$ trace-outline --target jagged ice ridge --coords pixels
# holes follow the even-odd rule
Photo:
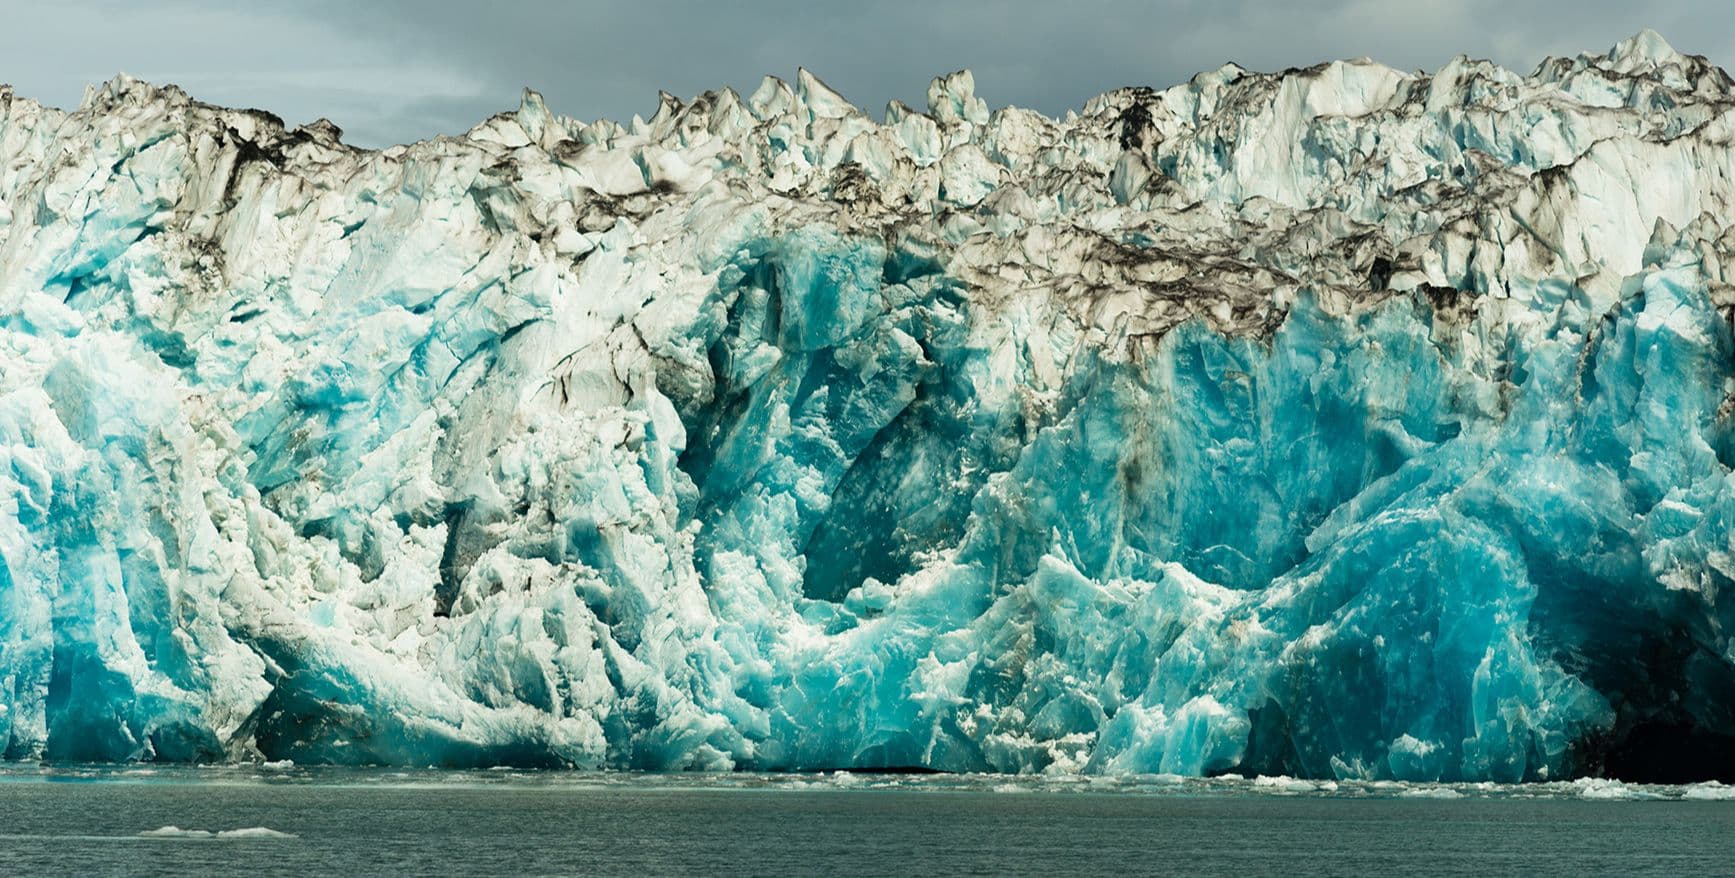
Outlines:
[[[1357,60],[1264,76],[1229,65],[1167,90],[1119,89],[1060,119],[983,103],[966,72],[935,80],[925,113],[894,103],[877,123],[811,76],[676,101],[627,126],[554,117],[536,94],[465,134],[372,152],[345,146],[329,122],[300,127],[121,77],[64,113],[0,90],[0,749],[9,760],[207,760],[722,769],[860,768],[1520,780],[1587,774],[1727,771],[1735,737],[1735,371],[1729,322],[1735,311],[1735,89],[1726,73],[1646,32],[1603,54],[1548,60],[1528,77],[1463,57],[1426,76]]]

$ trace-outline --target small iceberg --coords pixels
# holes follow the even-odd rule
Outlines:
[[[193,829],[185,829],[171,825],[138,833],[138,837],[152,839],[210,839],[214,840],[291,839],[298,838],[296,834],[283,832],[265,827],[255,827],[216,831]]]

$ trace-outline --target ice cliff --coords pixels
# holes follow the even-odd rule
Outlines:
[[[1229,65],[1167,90],[1120,89],[1060,119],[984,104],[967,72],[934,81],[925,112],[894,103],[877,122],[812,77],[677,100],[628,125],[556,117],[535,94],[463,135],[372,152],[345,146],[329,122],[300,127],[121,77],[66,113],[0,90],[0,750],[9,760],[204,760],[719,769],[925,767],[952,771],[1229,773],[1444,780],[1728,774],[1735,761],[1735,86],[1724,72],[1646,32],[1603,54],[1545,61],[1529,77],[1462,57],[1427,75],[1355,60],[1267,76]]]

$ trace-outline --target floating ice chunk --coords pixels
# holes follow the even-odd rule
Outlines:
[[[208,839],[231,840],[265,840],[298,838],[295,834],[283,832],[264,827],[256,827],[215,831],[192,829],[184,829],[174,826],[166,826],[155,829],[143,831],[137,834],[140,838],[198,840]]]
[[[1735,786],[1726,785],[1715,781],[1711,781],[1687,786],[1682,793],[1683,798],[1690,800],[1721,801],[1735,800]]]
[[[1313,782],[1306,780],[1284,776],[1271,777],[1265,776],[1260,776],[1253,779],[1252,786],[1257,789],[1289,794],[1315,792],[1319,787]]]
[[[1405,787],[1399,795],[1404,798],[1412,798],[1450,800],[1464,798],[1464,794],[1449,787],[1431,785],[1418,787]]]
[[[166,826],[151,830],[141,831],[138,835],[145,838],[178,839],[209,839],[217,837],[214,832],[204,830],[184,829],[174,826]]]
[[[1657,794],[1619,781],[1595,778],[1582,778],[1571,783],[1580,798],[1598,800],[1637,800],[1662,798]]]
[[[215,836],[220,839],[255,839],[262,840],[299,838],[298,835],[271,829],[266,827],[253,827],[239,829],[218,831]]]

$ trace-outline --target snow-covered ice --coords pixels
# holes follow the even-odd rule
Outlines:
[[[1735,311],[1735,88],[1725,73],[1646,32],[1604,54],[1547,60],[1528,77],[1463,57],[1428,75],[1353,60],[1266,76],[1228,65],[1170,89],[1110,91],[1060,120],[984,102],[968,72],[935,79],[925,112],[894,103],[877,122],[812,77],[676,100],[626,125],[553,116],[536,94],[463,135],[372,152],[344,146],[335,128],[199,104],[178,90],[119,77],[64,113],[0,89],[0,748],[7,759],[245,761],[781,770],[922,767],[961,771],[1262,776],[1370,781],[1546,780],[1726,756],[1735,735],[1735,374],[1729,322]]]

